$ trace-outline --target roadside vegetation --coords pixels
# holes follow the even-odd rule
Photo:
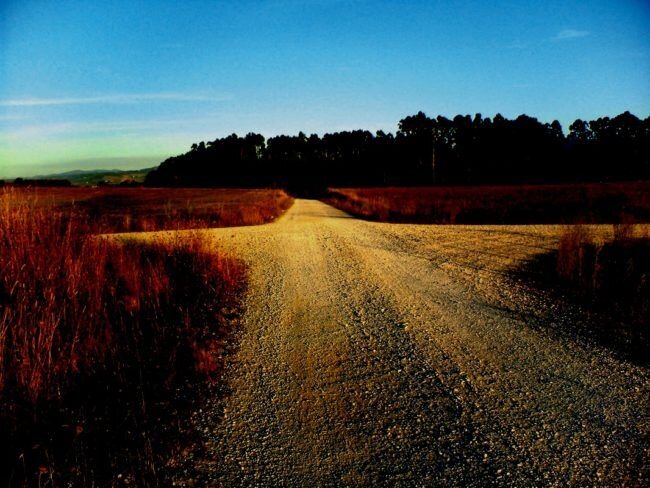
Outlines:
[[[410,223],[453,224],[532,224],[577,223],[650,222],[650,182],[645,182],[625,183],[556,185],[453,187],[346,188],[331,190],[324,201],[355,216],[369,220]]]
[[[293,199],[281,190],[213,189],[170,189],[102,187],[98,188],[80,187],[34,188],[13,188],[14,195],[13,202],[22,202],[23,198],[30,200],[34,206],[48,208],[69,218],[80,219],[95,233],[128,232],[190,229],[264,224],[275,219],[291,206]]]
[[[125,191],[9,190],[0,192],[0,419],[1,457],[0,484],[5,485],[111,485],[120,482],[139,486],[164,480],[166,468],[193,435],[181,412],[191,404],[197,393],[218,377],[230,330],[236,325],[247,272],[240,262],[205,249],[198,237],[170,243],[122,243],[93,235],[98,232],[122,231],[143,228],[190,228],[207,221],[215,225],[260,223],[276,217],[291,201],[281,192],[262,192],[201,195],[197,211],[187,212],[188,193],[164,193],[173,200],[163,200],[163,193],[129,194]],[[149,212],[166,212],[152,219]]]
[[[637,360],[647,363],[650,350],[650,235],[629,224],[614,224],[613,229],[613,239],[604,239],[597,233],[592,232],[588,226],[569,226],[561,236],[555,258],[555,273],[546,270],[563,292],[583,303],[599,316],[591,321],[594,328],[593,332],[601,341],[611,345]]]

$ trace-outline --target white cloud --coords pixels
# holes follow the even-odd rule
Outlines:
[[[589,31],[580,30],[572,29],[565,29],[560,31],[557,35],[552,38],[552,40],[557,41],[569,40],[574,39],[585,37],[591,34]]]
[[[177,93],[146,93],[142,94],[118,94],[87,97],[40,98],[33,98],[11,99],[0,100],[0,106],[20,107],[43,106],[66,105],[101,104],[129,104],[153,101],[192,102],[217,102],[230,100],[230,96],[208,96]]]
[[[28,125],[1,132],[0,137],[8,141],[16,141],[42,139],[64,135],[75,137],[86,135],[104,136],[108,135],[141,134],[146,132],[179,133],[179,127],[185,128],[190,127],[213,126],[220,119],[218,114],[209,114],[199,117],[186,116],[175,118],[136,120],[90,121],[70,121]]]

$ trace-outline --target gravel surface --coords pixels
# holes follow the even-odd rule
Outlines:
[[[204,435],[201,448],[189,454],[175,481],[180,485],[310,486],[339,485],[469,486],[474,485],[647,485],[649,370],[622,360],[586,339],[579,340],[561,332],[581,315],[532,289],[509,273],[527,259],[556,247],[560,226],[442,226],[385,224],[360,221],[318,201],[296,200],[294,206],[272,225],[201,231],[206,240],[250,263],[250,284],[237,351],[229,357],[224,379],[229,395],[208,399],[192,418]]]

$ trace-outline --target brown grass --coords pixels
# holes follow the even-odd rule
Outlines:
[[[203,189],[112,188],[73,187],[69,188],[37,188],[14,189],[18,201],[30,200],[34,206],[47,208],[80,218],[97,233],[191,229],[198,228],[255,225],[271,222],[291,206],[293,199],[281,190]]]
[[[180,391],[187,398],[191,376],[218,373],[228,330],[235,321],[245,274],[242,264],[205,250],[197,238],[181,246],[130,244],[120,244],[89,235],[99,227],[106,229],[106,220],[101,223],[64,196],[63,204],[47,195],[6,190],[0,194],[0,416],[1,458],[8,471],[0,470],[1,482],[36,484],[42,483],[94,485],[115,482],[117,475],[138,484],[161,480],[164,420],[179,407],[175,399]],[[269,211],[239,209],[230,221],[245,222],[269,218],[279,207],[274,205]],[[255,201],[257,206],[269,200],[266,195]]]
[[[569,226],[561,236],[556,257],[556,274],[568,292],[592,307],[596,311],[605,319],[595,321],[596,331],[603,339],[636,358],[646,361],[650,343],[650,242],[650,235],[635,233],[635,227],[629,224],[614,224],[613,229],[613,239],[605,239],[592,233],[588,226]]]
[[[518,186],[385,188],[333,189],[325,201],[351,214],[371,220],[399,222],[449,224],[523,224],[580,223],[610,223],[626,221],[650,222],[650,182],[632,183]]]

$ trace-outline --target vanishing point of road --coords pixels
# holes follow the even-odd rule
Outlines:
[[[647,482],[649,380],[648,369],[623,360],[588,339],[578,339],[562,330],[585,318],[577,311],[533,289],[511,272],[526,260],[556,247],[560,226],[450,226],[386,224],[361,221],[321,202],[300,199],[275,223],[260,226],[204,230],[202,235],[223,251],[242,259],[250,266],[250,280],[236,352],[229,357],[224,374],[229,395],[209,400],[194,417],[204,435],[202,455],[191,458],[193,483],[225,486],[492,485],[640,485]]]

